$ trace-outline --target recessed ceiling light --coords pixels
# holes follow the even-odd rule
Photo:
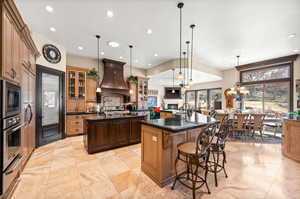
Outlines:
[[[152,66],[152,64],[148,64],[148,66]]]
[[[108,45],[114,48],[119,47],[120,44],[114,41],[110,41],[109,43],[108,41]]]
[[[152,34],[152,29],[147,29],[147,34]]]
[[[138,63],[138,60],[135,60],[135,63]]]
[[[113,11],[109,10],[108,9],[106,15],[107,13],[107,17],[112,18],[114,15]]]
[[[123,59],[123,57],[121,56],[118,58]]]
[[[102,50],[101,55],[104,55],[104,52]]]
[[[296,34],[294,32],[293,34],[289,34],[289,36],[287,37],[291,38],[295,38],[296,36]]]
[[[159,55],[156,53],[153,55],[156,57]]]
[[[78,46],[78,50],[83,50],[83,47],[82,46]]]
[[[298,49],[296,49],[292,51],[296,52],[300,52],[299,51]]]
[[[45,8],[47,12],[52,13],[54,9],[52,9],[54,8],[49,5],[48,4]]]
[[[54,27],[50,27],[50,31],[55,32],[56,32],[56,29]]]

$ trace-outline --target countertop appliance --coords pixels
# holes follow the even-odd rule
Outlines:
[[[5,80],[2,80],[1,83],[1,117],[1,149],[2,153],[1,156],[2,157],[1,162],[2,173],[1,186],[1,194],[5,193],[5,192],[9,187],[12,181],[17,177],[19,173],[22,160],[21,147],[21,129],[23,125],[20,118],[21,106],[21,90],[20,86]]]

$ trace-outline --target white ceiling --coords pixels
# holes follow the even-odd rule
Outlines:
[[[129,54],[128,44],[134,45],[134,58],[139,61],[133,65],[138,67],[149,68],[161,63],[178,57],[179,41],[179,11],[177,7],[178,0],[67,0],[15,0],[19,10],[32,31],[39,33],[65,46],[69,54],[91,57],[96,57],[96,39],[94,35],[101,34],[101,48],[105,53],[104,57],[116,59],[122,56],[124,61],[128,62]],[[195,35],[195,57],[201,62],[217,68],[224,69],[233,67],[236,63],[235,56],[241,53],[241,64],[291,54],[295,54],[294,50],[300,49],[300,0],[185,0],[183,11],[183,41],[189,40],[191,34],[189,25],[193,23],[197,24]],[[118,41],[121,47],[113,49],[107,46],[107,41]],[[54,7],[54,13],[49,13],[45,11],[46,4]],[[115,13],[113,18],[108,18],[106,14],[107,10],[111,10]],[[151,35],[145,34],[149,27],[154,31]],[[50,32],[49,27],[55,27],[57,32]],[[295,39],[287,36],[292,33],[296,33]],[[85,48],[81,51],[77,50],[78,45]],[[157,58],[153,55],[157,53]]]
[[[168,70],[154,75],[150,77],[149,83],[152,84],[167,86],[173,86],[173,72],[172,70]],[[217,81],[222,79],[221,77],[208,73],[202,72],[197,70],[193,70],[193,84],[200,83],[208,82],[213,81]],[[174,71],[174,85],[178,85],[182,82],[177,80],[177,74],[179,73],[180,69],[176,68]]]

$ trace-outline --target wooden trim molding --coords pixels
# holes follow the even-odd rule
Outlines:
[[[30,31],[28,27],[23,20],[13,0],[0,0],[0,8],[3,12],[3,8],[7,12],[11,19],[13,23],[16,27],[17,29],[24,41],[27,46],[37,58],[40,54],[33,40],[32,39]]]
[[[243,65],[238,66],[235,68],[239,71],[242,71],[251,69],[260,68],[268,66],[282,64],[287,63],[291,63],[295,61],[299,55],[300,54],[295,54],[287,56],[272,59],[256,62]]]

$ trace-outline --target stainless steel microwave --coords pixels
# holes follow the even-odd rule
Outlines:
[[[1,85],[2,89],[2,114],[3,118],[5,118],[13,116],[20,114],[21,108],[21,90],[20,86],[5,80],[2,80]]]

